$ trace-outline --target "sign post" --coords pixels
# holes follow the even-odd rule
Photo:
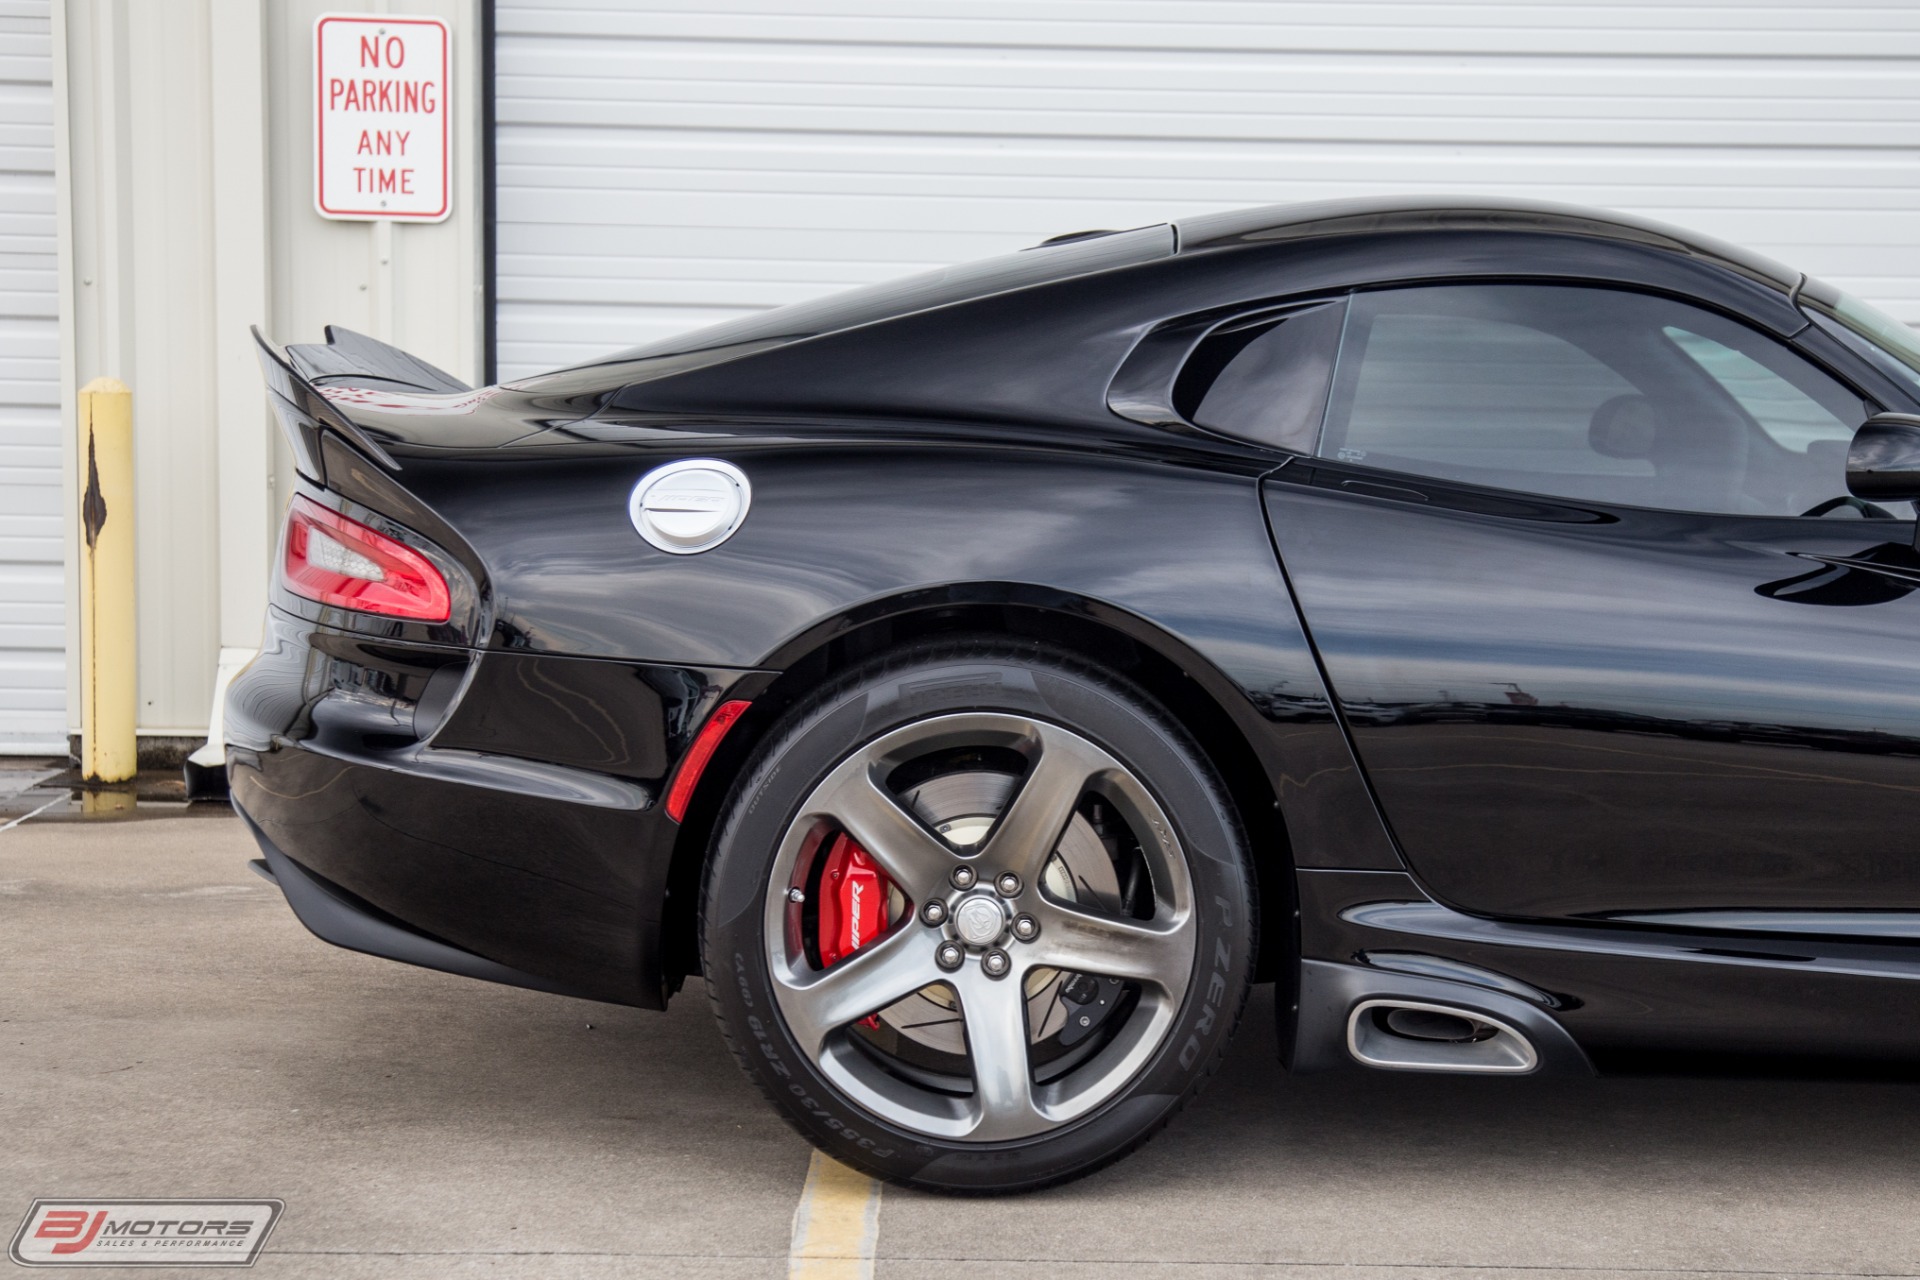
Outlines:
[[[315,205],[322,217],[346,220],[440,222],[451,213],[450,42],[447,23],[438,18],[325,15],[315,25],[317,143]]]

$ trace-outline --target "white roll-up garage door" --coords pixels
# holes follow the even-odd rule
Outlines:
[[[722,0],[697,6],[624,0],[498,0],[496,53],[498,358],[508,378],[758,309],[1091,227],[1124,227],[1233,206],[1408,191],[1518,195],[1606,206],[1662,218],[1756,248],[1920,321],[1920,5],[1759,0],[1627,5],[1556,0],[1294,3],[1133,0],[838,0],[811,13],[805,0]]]
[[[0,0],[0,753],[66,752],[66,739],[56,242],[50,0]]]

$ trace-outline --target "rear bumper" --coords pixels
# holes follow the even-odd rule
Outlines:
[[[673,979],[661,966],[662,909],[678,828],[655,803],[693,730],[741,673],[413,645],[353,636],[272,611],[260,655],[234,682],[225,705],[229,784],[234,803],[252,827],[297,914],[320,936],[343,946],[469,976],[641,1007],[663,1007]]]
[[[457,975],[558,994],[592,997],[554,982],[501,965],[428,936],[391,919],[305,869],[284,854],[248,819],[249,827],[263,853],[265,870],[274,884],[281,889],[297,918],[318,938],[343,948]]]

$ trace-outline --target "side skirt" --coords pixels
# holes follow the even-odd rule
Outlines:
[[[1810,1059],[1868,1064],[1920,1062],[1920,945],[1881,937],[1790,936],[1778,933],[1688,930],[1599,921],[1521,921],[1474,916],[1434,901],[1405,873],[1299,870],[1303,984],[1319,983],[1321,1005],[1354,1004],[1371,993],[1416,996],[1412,986],[1436,981],[1486,1002],[1486,1012],[1540,1017],[1560,1029],[1603,1072],[1658,1055],[1669,1070],[1690,1058],[1740,1063],[1764,1072],[1771,1060]],[[1347,1050],[1341,1032],[1303,989],[1294,1059],[1303,1069],[1341,1059]]]

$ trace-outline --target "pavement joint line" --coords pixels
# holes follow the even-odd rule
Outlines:
[[[928,1262],[1021,1264],[1219,1268],[1327,1268],[1357,1273],[1369,1271],[1399,1271],[1537,1273],[1558,1275],[1717,1276],[1759,1276],[1785,1280],[1915,1280],[1920,1271],[1844,1271],[1741,1267],[1651,1267],[1628,1265],[1586,1265],[1467,1262],[1368,1262],[1304,1259],[1255,1260],[1218,1258],[1201,1260],[1141,1257],[1113,1258],[1054,1257],[1033,1259],[1005,1257],[884,1254],[884,1262]]]
[[[10,830],[37,816],[56,805],[67,801],[69,797],[63,795],[49,801],[35,809],[0,826],[0,833]]]
[[[0,798],[15,796],[31,790],[62,774],[65,769],[33,769],[23,770],[0,767]]]
[[[776,1259],[781,1255],[769,1253],[708,1253],[632,1250],[572,1250],[566,1249],[484,1250],[306,1249],[269,1248],[260,1256],[335,1257],[419,1257],[425,1258],[496,1257],[608,1258],[637,1258],[718,1261],[762,1261]]]
[[[788,1280],[873,1280],[881,1186],[877,1180],[858,1172],[816,1150],[811,1155],[807,1176],[794,1215],[788,1261]]]
[[[1443,1272],[1527,1272],[1563,1275],[1597,1275],[1764,1276],[1787,1280],[1915,1280],[1917,1271],[1798,1271],[1775,1268],[1732,1267],[1662,1268],[1541,1264],[1317,1261],[1313,1260],[1267,1260],[1128,1258],[988,1258],[951,1255],[887,1255],[886,1262],[1020,1263],[1031,1265],[1090,1265],[1213,1268],[1327,1268],[1352,1272],[1421,1270]],[[763,1260],[778,1256],[758,1253],[710,1253],[609,1250],[481,1250],[269,1249],[261,1255],[311,1257],[480,1257],[631,1258],[670,1260],[741,1261]]]

